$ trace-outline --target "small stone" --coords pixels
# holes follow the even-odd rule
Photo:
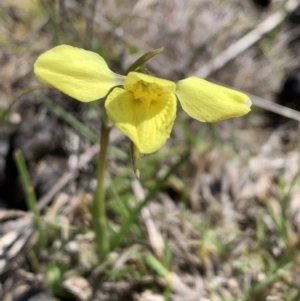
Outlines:
[[[67,278],[63,281],[63,287],[75,296],[81,301],[89,301],[92,295],[92,289],[90,285],[86,279],[77,275],[70,275],[72,273],[68,273],[65,277]],[[68,277],[69,274],[70,276]]]

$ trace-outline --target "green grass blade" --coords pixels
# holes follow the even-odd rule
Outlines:
[[[157,185],[150,191],[146,197],[143,202],[139,203],[136,207],[131,213],[128,219],[124,222],[120,231],[113,237],[111,246],[111,250],[113,250],[118,247],[123,239],[126,235],[129,229],[134,222],[141,211],[155,196],[161,189],[167,181],[175,172],[189,157],[189,153],[187,150],[176,163],[172,166],[171,167],[164,177],[157,181]]]
[[[143,257],[145,262],[153,271],[154,271],[159,275],[165,278],[167,278],[170,274],[170,273],[163,265],[160,261],[151,254],[147,254]]]
[[[99,143],[100,139],[97,135],[81,122],[77,119],[71,114],[65,110],[60,106],[54,103],[51,99],[44,95],[37,94],[36,97],[44,104],[57,116],[63,120],[67,123],[82,136],[89,140],[90,142],[95,143]],[[111,151],[117,159],[123,160],[127,158],[128,157],[126,153],[120,149],[113,146],[109,146]]]
[[[40,214],[37,207],[37,201],[33,186],[31,182],[30,176],[28,171],[24,157],[21,151],[17,149],[14,153],[14,157],[15,161],[21,180],[22,184],[25,194],[26,203],[28,208],[32,213],[39,233],[39,237],[40,245],[43,247],[47,246],[46,245],[46,239],[45,232],[42,225],[41,218]]]
[[[90,141],[94,143],[100,142],[99,141],[99,137],[94,133],[87,127],[73,116],[65,110],[60,106],[54,103],[51,99],[46,96],[38,94],[39,95],[36,95],[38,99],[50,109],[53,113],[66,122],[72,127],[81,135],[88,139]]]
[[[255,300],[254,297],[258,295],[267,287],[268,287],[275,282],[280,278],[282,274],[281,275],[280,271],[289,269],[293,266],[293,262],[289,262],[277,269],[262,281],[258,283],[248,292],[247,292],[242,300],[246,301],[251,300]]]

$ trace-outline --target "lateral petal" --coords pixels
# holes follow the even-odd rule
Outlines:
[[[237,117],[247,114],[250,110],[251,104],[252,104],[248,96],[240,92],[214,84],[202,79],[195,77],[191,77],[177,82],[176,95],[177,95],[182,107],[185,112],[195,119],[204,122],[215,122],[230,118]]]
[[[96,53],[82,49],[66,45],[61,45],[51,49],[39,56],[34,65],[34,72],[40,80],[52,86],[74,98],[80,101],[87,102],[103,98],[111,88],[117,85],[123,84],[125,77],[114,73],[109,69],[104,59]]]

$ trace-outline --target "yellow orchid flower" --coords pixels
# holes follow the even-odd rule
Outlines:
[[[247,114],[250,110],[251,102],[247,95],[240,92],[217,85],[196,77],[191,77],[175,82],[136,72],[131,72],[126,76],[119,75],[111,71],[102,57],[96,53],[67,45],[60,45],[42,54],[34,64],[34,72],[40,80],[58,89],[79,101],[87,102],[105,98],[105,107],[108,115],[115,126],[130,138],[141,154],[148,154],[154,152],[163,146],[170,135],[176,115],[177,99],[178,99],[184,111],[192,117],[203,122],[214,122]]]

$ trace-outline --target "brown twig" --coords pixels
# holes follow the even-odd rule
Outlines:
[[[94,145],[84,153],[80,155],[78,164],[76,168],[74,168],[74,170],[66,172],[57,182],[43,197],[38,200],[38,209],[41,211],[44,207],[48,205],[56,194],[65,186],[78,175],[79,170],[84,167],[87,163],[91,161],[95,155],[99,152],[99,145],[97,144],[98,145]]]
[[[148,207],[144,207],[141,212],[141,216],[144,222],[147,229],[150,244],[155,254],[159,259],[163,258],[164,244],[164,242],[161,234],[155,225],[155,224],[151,216],[151,213]],[[138,201],[141,202],[145,199],[145,193],[141,184],[139,180],[138,179],[134,179],[132,183],[132,188],[135,195]]]
[[[217,70],[221,69],[222,67],[259,41],[264,35],[270,32],[280,25],[285,19],[287,15],[296,9],[299,5],[299,0],[288,0],[285,5],[283,9],[274,13],[248,33],[231,45],[212,60],[196,71],[194,75],[199,77],[206,78],[212,73]]]
[[[258,107],[285,117],[300,122],[300,112],[294,110],[289,108],[272,102],[253,95],[248,93],[247,93],[250,97],[254,105]]]

